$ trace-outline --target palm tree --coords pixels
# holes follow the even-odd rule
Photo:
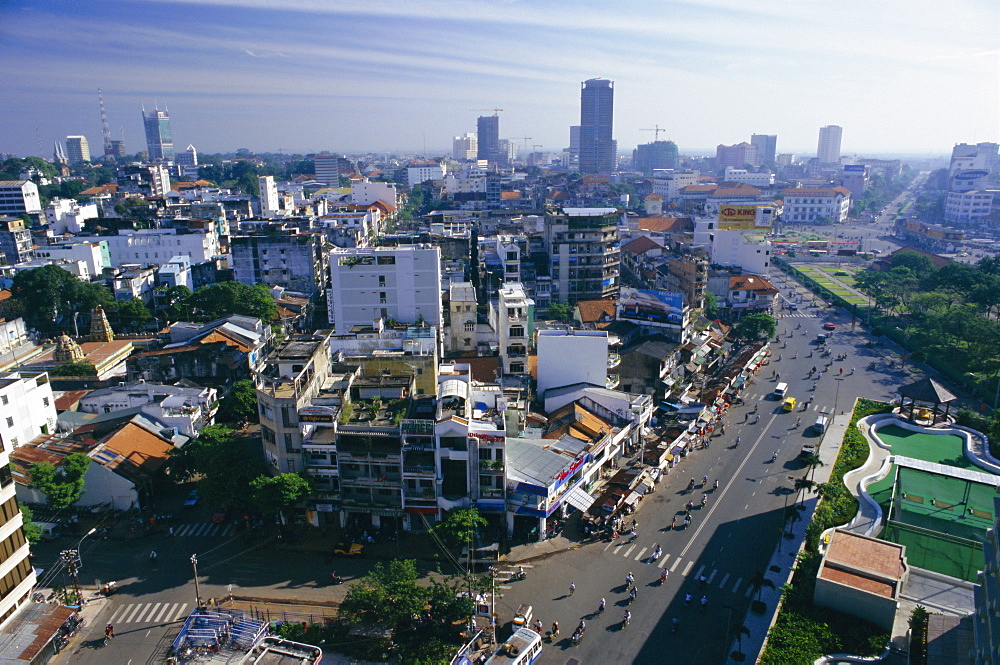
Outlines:
[[[833,483],[819,483],[814,486],[814,491],[816,492],[820,499],[827,500],[836,496],[839,492],[839,488],[837,484]]]
[[[749,583],[756,595],[756,600],[759,601],[763,588],[776,589],[774,582],[769,579],[761,572],[758,572],[749,578]]]
[[[824,462],[815,454],[811,453],[804,456],[802,459],[804,463],[810,469],[810,473],[813,477],[815,472],[816,467],[824,465]]]
[[[805,477],[795,479],[794,489],[795,489],[797,495],[796,504],[800,503],[806,491],[812,490],[817,486],[815,482]]]

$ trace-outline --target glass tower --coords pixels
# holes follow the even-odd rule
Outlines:
[[[580,173],[611,173],[615,165],[615,145],[612,137],[614,89],[612,81],[604,79],[590,79],[582,83],[581,102],[580,146]]]
[[[154,109],[147,112],[143,109],[143,118],[149,161],[172,161],[174,157],[174,148],[170,128],[169,112]]]

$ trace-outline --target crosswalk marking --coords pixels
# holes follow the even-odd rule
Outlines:
[[[742,582],[742,578],[741,577],[736,580],[736,582],[732,589],[732,593],[736,593]]]
[[[681,563],[682,559],[678,558],[671,567],[670,571],[673,572],[678,566]]]
[[[150,621],[159,622],[169,615],[171,609],[176,608],[178,604],[174,604],[164,603],[163,607],[159,612],[155,614],[155,618],[151,613],[150,617]]]
[[[669,554],[665,554],[657,565],[657,567],[666,565],[666,563],[670,556]]]
[[[185,617],[188,606],[188,603],[141,603],[127,604],[115,609],[107,621],[111,624],[150,623],[173,622]]]
[[[631,552],[637,547],[637,545],[633,545],[628,548],[624,555],[626,558],[630,556]]]
[[[693,567],[695,562],[691,560],[686,566],[682,574],[682,575],[686,577],[689,573],[690,571]]]
[[[127,614],[127,619],[124,614],[121,621],[125,623],[131,622],[132,618],[147,604],[140,604],[135,604],[133,611]]]
[[[748,586],[746,591],[744,595],[746,596],[744,597],[750,597],[751,593],[752,595],[753,590],[752,586]]]
[[[713,580],[718,572],[718,570],[717,569],[713,569],[710,574],[707,580],[707,583],[710,584],[714,581]]]
[[[143,609],[143,611],[136,617],[135,622],[138,623],[142,623],[148,611],[150,615],[154,614],[157,609],[159,609],[157,605],[151,603],[148,608]],[[150,621],[152,620],[150,616]]]
[[[724,588],[726,583],[729,579],[731,574],[727,573],[726,573],[720,583],[720,588]]]
[[[696,578],[700,579],[702,576],[705,569],[705,565],[702,565],[698,570],[696,574],[695,575]]]
[[[643,557],[648,548],[644,547],[639,552],[635,557],[635,560],[638,561]]]
[[[199,523],[192,523],[182,524],[174,527],[174,537],[228,536],[236,530],[236,523],[222,524],[216,524],[209,522],[203,522]]]

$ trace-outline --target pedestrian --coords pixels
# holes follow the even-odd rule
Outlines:
[[[576,587],[574,583],[570,583],[569,588],[569,594],[570,596],[574,594]]]
[[[175,534],[174,527],[170,526],[172,527],[169,527],[169,536],[173,537]]]

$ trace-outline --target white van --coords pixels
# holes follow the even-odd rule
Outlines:
[[[783,382],[777,384],[772,394],[774,398],[779,400],[785,398],[788,388],[788,384]]]
[[[824,433],[828,427],[829,419],[825,416],[818,416],[813,426],[814,430],[819,433]]]
[[[31,522],[33,524],[41,529],[41,538],[44,540],[53,540],[61,535],[61,524],[50,522]]]

